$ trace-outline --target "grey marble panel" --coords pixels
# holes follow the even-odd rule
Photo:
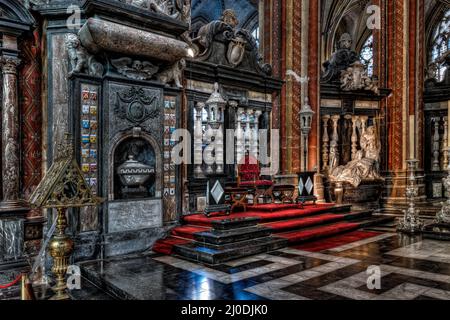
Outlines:
[[[109,233],[128,231],[150,228],[162,227],[163,222],[162,219],[162,200],[141,200],[139,201],[121,201],[108,203],[108,211],[109,215],[108,220],[108,229]]]
[[[16,260],[22,257],[23,251],[23,244],[24,224],[23,220],[19,219],[2,219],[0,222],[0,262],[5,261]]]
[[[51,101],[49,101],[49,113],[51,129],[53,136],[48,137],[54,155],[57,145],[65,140],[65,134],[69,129],[69,114],[68,83],[67,79],[68,73],[68,57],[66,45],[65,43],[67,34],[63,33],[59,33],[51,35],[51,52],[52,58],[49,62],[52,71],[51,75],[50,92]]]

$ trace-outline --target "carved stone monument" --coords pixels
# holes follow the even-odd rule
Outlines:
[[[375,126],[370,126],[362,134],[360,144],[362,149],[357,151],[354,159],[343,166],[338,166],[330,171],[329,178],[333,186],[334,184],[336,189],[343,189],[343,201],[351,203],[372,202],[377,202],[380,196],[381,186],[384,180],[380,175],[380,158],[381,146]]]

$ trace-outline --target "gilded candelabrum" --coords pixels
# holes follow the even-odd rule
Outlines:
[[[401,220],[398,226],[398,231],[408,233],[414,233],[421,232],[423,228],[423,223],[419,217],[419,210],[415,208],[415,201],[418,196],[419,192],[418,185],[417,187],[415,172],[416,174],[417,165],[419,161],[415,159],[407,160],[409,173],[408,180],[408,184],[406,188],[406,195],[408,202],[408,209],[404,211],[404,216]]]
[[[56,233],[51,240],[49,244],[49,250],[50,254],[53,259],[53,264],[52,271],[56,278],[56,284],[53,290],[55,291],[55,295],[51,300],[65,300],[69,298],[68,294],[66,292],[67,285],[65,279],[68,267],[70,265],[70,261],[69,261],[74,249],[74,243],[72,239],[64,233],[67,226],[66,210],[63,208],[58,208],[57,211],[58,216],[57,220]]]
[[[53,261],[52,271],[56,279],[56,284],[54,288],[55,296],[51,300],[62,300],[70,298],[66,291],[67,286],[65,279],[70,260],[71,255],[74,250],[74,241],[64,232],[68,226],[66,215],[67,208],[79,208],[89,206],[98,206],[102,201],[102,199],[97,198],[91,190],[84,177],[74,155],[74,147],[68,134],[65,142],[59,145],[54,162],[43,179],[35,190],[30,199],[33,208],[57,209],[56,231],[49,243],[49,251]]]
[[[437,213],[436,220],[437,223],[444,224],[450,224],[450,163],[447,168],[448,174],[443,180],[443,184],[446,191],[446,195],[447,199],[445,203],[443,201],[441,210]],[[450,148],[448,148],[447,151],[450,158]]]

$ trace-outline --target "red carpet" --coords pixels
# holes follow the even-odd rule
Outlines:
[[[173,247],[176,245],[186,244],[192,242],[190,241],[185,239],[169,236],[169,237],[157,241],[154,245],[152,250],[155,252],[162,253],[162,254],[171,255],[173,252]]]
[[[341,246],[358,241],[374,237],[382,233],[377,232],[367,231],[356,231],[348,233],[341,235],[335,236],[331,238],[315,241],[311,243],[307,243],[300,245],[292,247],[299,250],[314,252],[317,252],[327,250]]]
[[[355,230],[359,228],[361,224],[357,223],[341,222],[330,225],[322,226],[304,230],[295,231],[284,233],[277,234],[277,236],[282,237],[288,239],[289,243],[297,243],[316,239],[341,233],[343,232]]]
[[[187,225],[174,228],[171,233],[174,236],[187,239],[194,239],[194,235],[197,233],[208,231],[211,229],[209,228],[200,226]]]
[[[333,206],[329,204],[320,204],[316,205],[304,206],[306,207],[300,210],[300,206],[294,205],[298,208],[292,208],[292,205],[288,205],[287,210],[285,205],[280,205],[279,210],[274,212],[274,205],[270,205],[270,211],[266,206],[265,211],[260,211],[256,210],[262,206],[249,207],[248,211],[244,213],[234,213],[230,216],[225,216],[222,214],[212,214],[211,217],[207,217],[201,214],[191,215],[184,217],[185,222],[192,225],[203,226],[211,226],[213,221],[218,221],[233,218],[238,218],[253,217],[260,218],[262,222],[266,222],[278,220],[297,218],[303,216],[308,216],[319,213],[324,213]]]
[[[212,222],[236,218],[243,218],[254,217],[260,219],[260,225],[271,229],[273,235],[279,237],[287,239],[290,244],[296,244],[341,234],[341,233],[354,231],[361,227],[360,221],[367,216],[367,212],[359,212],[355,213],[349,212],[350,207],[343,209],[337,208],[332,204],[319,204],[315,205],[311,204],[304,207],[294,204],[287,205],[275,204],[250,206],[248,211],[244,213],[235,213],[229,216],[221,214],[212,214],[211,218],[200,214],[186,216],[183,218],[185,225],[174,228],[168,238],[157,241],[153,249],[153,251],[165,254],[173,254],[173,246],[188,244],[194,242],[196,234],[211,230]],[[316,241],[311,246],[312,250],[323,250],[329,246],[338,246],[340,242],[360,240],[369,233],[364,233],[342,238],[338,244],[335,242],[324,242],[320,244]],[[332,213],[337,210],[340,213]]]

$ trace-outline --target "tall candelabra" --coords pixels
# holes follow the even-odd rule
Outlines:
[[[447,201],[443,203],[442,202],[442,207],[440,211],[437,214],[436,219],[437,223],[450,224],[450,164],[447,168],[448,174],[443,180],[443,184],[446,191]],[[450,158],[450,146],[446,151],[448,154],[448,158]]]
[[[407,160],[409,173],[408,180],[408,184],[406,188],[406,195],[408,202],[408,209],[404,211],[404,216],[400,222],[397,229],[401,232],[410,233],[414,233],[421,232],[423,228],[423,223],[419,217],[419,210],[415,208],[415,200],[419,193],[419,190],[416,182],[416,178],[415,174],[417,169],[417,165],[419,161],[415,159]],[[450,199],[449,202],[450,205]]]

